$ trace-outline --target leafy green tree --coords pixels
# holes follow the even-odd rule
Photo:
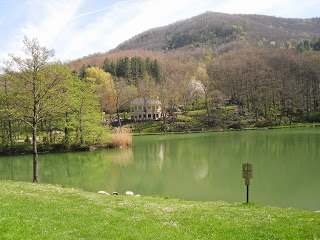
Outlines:
[[[99,97],[95,92],[95,86],[91,82],[74,77],[70,82],[68,92],[68,96],[70,103],[70,110],[69,119],[70,117],[69,126],[71,129],[75,129],[76,139],[82,144],[98,145],[100,146],[107,142],[109,138],[109,134],[106,128],[102,124],[102,117],[100,109],[99,101]]]
[[[86,81],[90,82],[92,87],[97,95],[98,95],[100,104],[102,110],[106,108],[106,100],[109,98],[108,94],[113,91],[112,90],[113,82],[113,78],[110,73],[105,72],[101,69],[97,67],[87,68],[86,72],[87,78],[86,76]]]
[[[16,57],[11,54],[11,61],[5,70],[10,77],[10,82],[11,86],[10,93],[14,102],[13,103],[13,108],[10,112],[14,118],[25,122],[32,128],[33,138],[32,136],[33,150],[33,182],[39,182],[38,165],[37,134],[39,123],[48,116],[65,112],[65,106],[63,103],[66,97],[65,90],[65,85],[66,81],[70,76],[70,70],[66,67],[57,62],[52,61],[54,54],[53,50],[49,50],[44,47],[41,47],[36,39],[30,40],[25,37],[23,42],[24,44],[24,52],[27,57],[26,58]]]

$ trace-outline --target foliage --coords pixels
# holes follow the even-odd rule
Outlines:
[[[109,73],[113,76],[119,78],[126,79],[127,83],[130,85],[138,86],[139,81],[149,76],[153,78],[157,83],[161,83],[163,79],[161,70],[160,65],[156,59],[152,61],[148,56],[144,61],[141,57],[135,56],[130,59],[126,56],[124,57],[119,57],[116,61],[112,61],[107,58],[105,58],[104,62],[102,67],[105,72]]]
[[[301,42],[297,45],[297,50],[300,52],[309,51],[311,50],[320,51],[320,37],[317,37],[311,40],[305,40]]]
[[[310,118],[310,111],[319,111],[319,103],[320,97],[319,92],[319,78],[320,74],[318,65],[313,55],[304,54],[300,54],[293,50],[265,49],[258,49],[254,48],[234,51],[219,57],[207,64],[207,70],[210,78],[215,80],[217,88],[226,96],[225,100],[238,105],[240,115],[242,115],[247,111],[254,114],[254,118],[257,123],[260,117],[266,118],[271,124],[276,121],[280,125],[284,117],[289,117],[290,124],[295,118],[301,121],[308,121]]]
[[[310,113],[310,121],[313,122],[320,122],[320,112],[318,111],[314,111]]]
[[[176,22],[167,26],[149,30],[138,35],[119,45],[116,50],[142,50],[163,51],[181,49],[188,50],[198,48],[211,48],[224,53],[222,49],[228,46],[234,49],[238,47],[236,43],[240,45],[248,43],[252,46],[258,46],[258,43],[268,47],[272,41],[277,46],[289,42],[295,46],[299,42],[307,36],[315,37],[318,36],[320,28],[319,20],[317,18],[308,20],[302,19],[289,19],[260,15],[229,14],[219,13],[207,12],[192,18]]]
[[[42,152],[47,151],[68,151],[88,149],[92,145],[99,146],[103,146],[107,143],[109,136],[107,129],[102,123],[102,118],[98,98],[96,93],[101,86],[106,86],[108,81],[112,80],[110,75],[97,68],[83,68],[83,75],[81,79],[69,68],[60,64],[59,62],[52,62],[53,52],[40,46],[36,39],[32,40],[24,39],[25,51],[30,58],[23,59],[12,56],[12,62],[8,63],[5,69],[5,74],[0,76],[0,98],[4,100],[0,104],[0,120],[1,128],[0,135],[1,139],[0,146],[2,154],[13,153],[17,154],[25,152],[30,153],[30,146],[33,150],[34,158],[37,159],[38,151]],[[32,139],[28,138],[32,135]]]

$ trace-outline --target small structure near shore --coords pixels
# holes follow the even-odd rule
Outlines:
[[[161,103],[158,99],[145,99],[141,97],[137,98],[132,101],[132,111],[134,115],[134,118],[139,120],[143,119],[156,120],[160,118],[162,116]]]

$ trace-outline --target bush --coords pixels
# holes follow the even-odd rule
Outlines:
[[[255,127],[266,127],[275,126],[279,124],[271,120],[266,120],[260,121],[260,120],[255,123]]]
[[[16,143],[12,145],[2,145],[2,147],[0,149],[2,154],[14,154],[31,153],[32,151],[32,144],[28,143]]]
[[[239,129],[243,128],[243,126],[241,122],[234,122],[236,123],[232,123],[232,124],[228,126],[228,129]]]
[[[311,112],[309,116],[310,121],[313,122],[320,122],[320,112]]]
[[[111,135],[111,138],[109,142],[109,147],[115,147],[113,148],[120,147],[132,146],[132,138],[131,129],[123,127],[119,127],[114,129]]]

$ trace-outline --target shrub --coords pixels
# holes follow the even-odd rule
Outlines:
[[[236,123],[232,123],[232,124],[228,126],[228,129],[241,129],[243,127],[241,123],[242,122],[234,122]]]
[[[311,112],[309,116],[310,121],[313,122],[320,122],[320,112]]]
[[[122,147],[131,146],[132,144],[132,138],[131,129],[123,127],[117,127],[119,128],[114,128],[111,134],[111,138],[109,141],[109,146],[112,147],[116,148],[117,147]]]
[[[258,121],[255,123],[255,127],[267,127],[274,126],[278,125],[278,123],[271,121],[273,120],[267,120],[267,119],[262,121]]]
[[[12,145],[3,145],[1,148],[1,153],[8,154],[6,153],[13,154],[30,153],[32,152],[32,144],[28,143],[16,143]]]

